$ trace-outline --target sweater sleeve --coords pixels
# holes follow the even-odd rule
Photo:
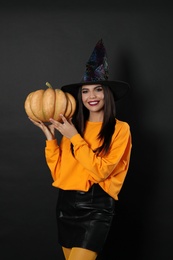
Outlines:
[[[58,172],[58,168],[60,167],[61,155],[60,147],[59,147],[56,139],[52,140],[46,140],[46,144],[45,153],[46,161],[48,166],[51,171],[52,177],[54,181],[56,178],[55,174]]]
[[[83,165],[83,167],[90,171],[90,174],[95,181],[99,182],[103,181],[108,178],[111,173],[114,172],[114,175],[118,174],[120,169],[121,168],[121,172],[127,168],[131,147],[131,137],[129,125],[125,122],[122,126],[114,136],[111,144],[111,148],[108,154],[107,155],[102,157],[95,154],[84,139],[78,134],[74,136],[70,139],[74,147],[74,155],[76,159],[79,163]],[[121,164],[121,167],[118,165]]]

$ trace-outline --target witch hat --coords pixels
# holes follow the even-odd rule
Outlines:
[[[66,85],[61,88],[64,92],[68,92],[74,96],[76,99],[79,87],[85,85],[100,84],[105,86],[109,86],[113,92],[114,96],[114,97],[116,101],[120,99],[126,94],[129,89],[129,84],[123,81],[118,80],[110,81],[108,80],[109,72],[106,50],[103,43],[102,39],[97,42],[97,43],[87,63],[86,64],[86,69],[82,78],[81,82],[72,84]]]

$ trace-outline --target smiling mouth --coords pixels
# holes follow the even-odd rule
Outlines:
[[[87,103],[91,106],[94,106],[98,104],[100,102],[98,101],[92,101],[90,102]]]

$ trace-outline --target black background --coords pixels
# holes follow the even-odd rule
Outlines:
[[[107,50],[110,69],[110,80],[119,79],[127,81],[131,84],[131,92],[121,101],[117,102],[117,117],[130,123],[133,139],[133,147],[130,168],[125,182],[120,194],[119,213],[101,259],[108,260],[173,260],[173,246],[173,201],[172,190],[173,176],[172,172],[173,164],[172,152],[173,140],[172,106],[173,84],[172,80],[173,70],[173,19],[171,1],[114,1],[113,3],[97,1],[75,1],[57,2],[40,1],[19,3],[15,2],[1,1],[0,10],[0,79],[1,83],[0,106],[1,115],[0,138],[1,142],[0,155],[0,259],[7,260],[14,258],[20,260],[63,259],[61,249],[57,244],[55,213],[57,190],[52,185],[52,180],[44,156],[45,139],[41,131],[30,123],[24,111],[24,100],[29,93],[38,89],[45,88],[46,81],[50,82],[54,88],[59,88],[64,84],[79,82],[83,74],[85,65],[97,41],[102,37]]]

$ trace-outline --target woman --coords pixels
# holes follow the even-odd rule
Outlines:
[[[46,160],[51,172],[54,181],[53,185],[59,189],[59,193],[57,205],[57,213],[58,235],[59,242],[62,247],[64,254],[66,260],[94,260],[103,248],[114,216],[119,193],[123,184],[129,165],[131,149],[131,136],[129,125],[125,122],[116,119],[116,112],[115,101],[121,98],[127,91],[129,87],[127,83],[118,81],[108,81],[108,69],[105,48],[101,39],[97,44],[87,64],[85,74],[83,79],[80,83],[68,85],[61,88],[63,91],[71,93],[76,99],[77,103],[77,108],[72,120],[68,120],[61,114],[62,123],[50,118],[51,125],[47,126],[41,122],[31,121],[43,131],[46,137],[46,146],[45,150]],[[58,130],[63,136],[59,146],[55,137],[55,130]]]

